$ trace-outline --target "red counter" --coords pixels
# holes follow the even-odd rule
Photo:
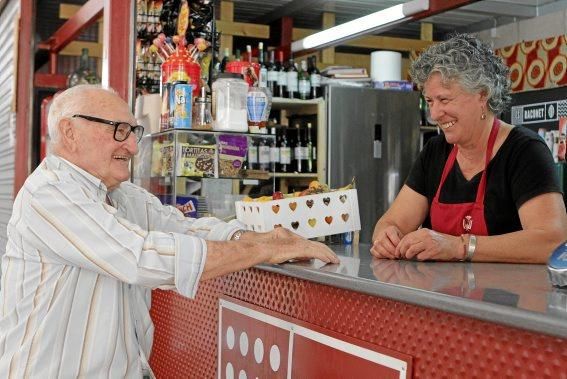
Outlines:
[[[567,341],[564,334],[567,327],[567,309],[553,307],[550,298],[542,298],[543,305],[530,300],[524,288],[508,298],[497,292],[481,299],[475,291],[497,287],[490,281],[514,271],[512,265],[468,265],[468,275],[462,263],[453,263],[448,266],[428,266],[436,270],[440,267],[466,273],[453,280],[449,274],[412,287],[400,282],[401,274],[387,280],[375,276],[381,272],[368,257],[357,258],[348,257],[349,262],[359,262],[353,273],[351,267],[318,267],[295,265],[274,266],[273,270],[282,273],[268,272],[269,267],[255,268],[201,284],[197,297],[193,302],[172,292],[153,291],[152,315],[155,325],[155,339],[150,363],[158,378],[188,377],[195,378],[218,378],[219,298],[226,296],[272,315],[280,315],[285,320],[295,320],[348,343],[408,358],[410,363],[407,377],[424,378],[455,377],[534,377],[567,378]],[[324,360],[326,366],[340,365],[340,359],[313,353],[309,360]],[[540,288],[556,294],[548,283],[532,283],[534,297],[541,297]],[[545,267],[523,265],[524,270],[534,270],[536,277],[545,280]],[[427,263],[405,262],[423,273]],[[495,274],[494,279],[487,279],[487,273],[497,271],[503,269],[502,275]],[[443,290],[424,287],[437,285],[442,282],[446,284]],[[454,284],[462,280],[466,281],[459,290]],[[373,295],[368,294],[368,288],[376,288]],[[510,298],[517,300],[515,304],[507,304]],[[225,371],[222,367],[220,377],[225,378]],[[413,298],[422,305],[411,304]],[[525,287],[526,283],[518,283],[518,288]],[[405,273],[410,266],[401,266]],[[522,277],[534,279],[524,273]],[[234,367],[237,378],[239,370]]]

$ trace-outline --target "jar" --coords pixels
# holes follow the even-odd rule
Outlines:
[[[192,85],[192,95],[195,97],[199,95],[200,91],[200,84],[201,72],[200,65],[193,60],[184,46],[180,44],[174,53],[169,56],[166,61],[161,64],[161,73],[162,93],[163,95],[165,83],[173,83],[177,81],[185,81]]]
[[[199,130],[212,130],[213,119],[211,113],[211,101],[210,97],[201,96],[196,98],[194,103],[193,110],[192,125],[192,129]]]
[[[248,131],[246,100],[247,102],[248,85],[239,74],[221,73],[212,86],[213,97],[212,102],[213,116],[215,119],[213,123],[213,129],[221,131],[246,132]]]

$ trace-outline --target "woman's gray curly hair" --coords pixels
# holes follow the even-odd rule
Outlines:
[[[463,89],[471,93],[486,93],[488,100],[488,108],[493,114],[498,114],[507,109],[511,101],[510,90],[509,69],[500,58],[496,56],[489,45],[470,34],[454,34],[446,41],[435,44],[430,47],[417,58],[410,66],[410,75],[421,90],[424,84],[431,75],[437,72],[441,74],[443,82],[455,81],[461,85]]]

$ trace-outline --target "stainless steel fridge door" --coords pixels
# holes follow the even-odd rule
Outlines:
[[[419,93],[365,88],[330,86],[326,88],[328,124],[327,156],[328,182],[333,189],[348,184],[354,175],[356,180],[362,228],[360,238],[360,242],[370,242],[374,226],[379,217],[388,209],[402,186],[419,151]]]

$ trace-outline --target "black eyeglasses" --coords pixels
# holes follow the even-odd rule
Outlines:
[[[112,121],[91,116],[76,114],[71,117],[74,118],[81,118],[86,120],[105,124],[110,125],[114,127],[114,134],[113,136],[116,141],[121,142],[125,141],[129,136],[132,131],[136,137],[136,141],[139,142],[143,135],[144,131],[144,127],[140,125],[132,125],[126,122],[116,121]]]

